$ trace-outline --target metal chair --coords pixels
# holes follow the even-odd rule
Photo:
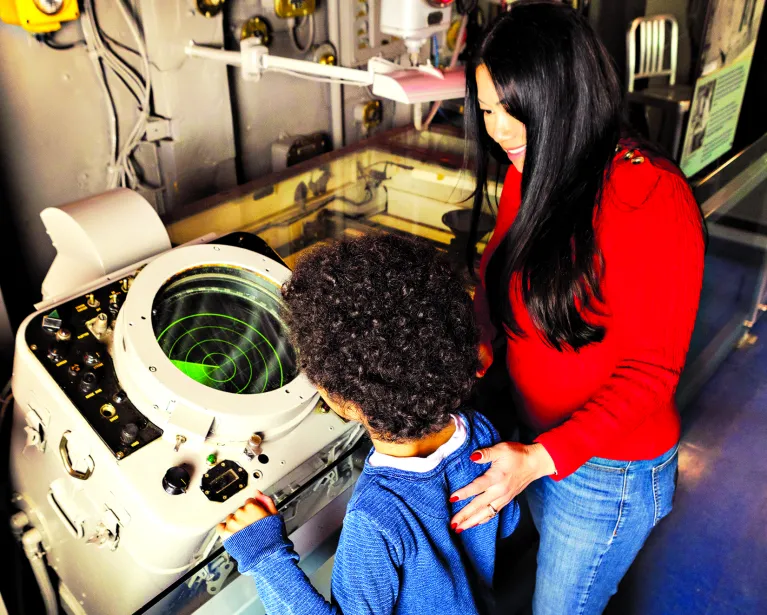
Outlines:
[[[667,14],[638,17],[632,22],[627,34],[627,91],[626,102],[658,107],[665,113],[673,113],[674,121],[670,128],[666,126],[665,135],[661,140],[673,157],[678,160],[680,154],[683,128],[686,116],[689,111],[692,95],[692,87],[685,85],[676,85],[679,36],[679,26],[675,17]],[[668,83],[663,86],[652,85],[640,90],[635,90],[637,80],[664,78],[668,78]]]
[[[633,93],[636,79],[669,76],[669,85],[675,85],[677,68],[679,30],[678,23],[675,17],[667,14],[641,17],[633,20],[629,29],[627,37],[628,81],[627,91]],[[666,60],[666,38],[668,30],[670,37],[668,48],[668,64]],[[637,50],[637,32],[639,36],[639,49]],[[637,51],[639,55],[639,64],[637,67]]]

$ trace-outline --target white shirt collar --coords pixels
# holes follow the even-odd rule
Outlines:
[[[421,473],[429,472],[435,468],[446,458],[461,447],[467,438],[467,430],[464,418],[459,415],[451,415],[456,428],[450,439],[427,457],[395,457],[374,451],[367,460],[370,465],[378,467],[384,466],[406,471]]]

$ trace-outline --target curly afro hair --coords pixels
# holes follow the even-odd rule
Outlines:
[[[371,234],[315,248],[299,261],[283,292],[291,338],[298,350],[300,367],[314,384],[324,389],[334,398],[355,404],[378,439],[395,442],[411,441],[439,431],[449,423],[450,416],[469,396],[478,366],[476,345],[478,337],[471,300],[463,280],[434,248],[424,241],[385,234]]]

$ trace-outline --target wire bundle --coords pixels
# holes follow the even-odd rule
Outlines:
[[[69,43],[60,43],[56,41],[51,33],[44,33],[40,34],[35,34],[34,37],[37,41],[56,51],[64,51],[72,49],[85,44],[85,41],[76,41]]]
[[[84,0],[84,11],[82,25],[87,50],[95,67],[100,86],[105,97],[109,121],[110,143],[110,170],[107,186],[110,190],[119,186],[133,188],[142,187],[150,190],[154,188],[145,184],[139,173],[133,155],[143,140],[151,112],[151,84],[150,65],[144,40],[133,15],[123,0],[117,0],[117,5],[125,20],[137,46],[137,52],[141,61],[141,71],[136,70],[112,50],[106,40],[112,40],[102,32],[97,20],[93,0]],[[120,148],[118,134],[118,118],[115,103],[106,78],[106,70],[111,71],[127,88],[138,103],[138,115],[133,126]]]

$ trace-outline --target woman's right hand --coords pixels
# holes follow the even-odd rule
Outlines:
[[[494,359],[492,344],[485,341],[480,341],[478,347],[478,355],[480,366],[476,374],[478,378],[482,378],[485,374],[493,362],[493,357]]]
[[[538,443],[527,445],[515,442],[503,442],[487,448],[478,450],[471,454],[470,460],[479,464],[491,464],[489,469],[471,483],[452,494],[450,501],[455,502],[473,497],[471,501],[452,518],[451,527],[458,533],[490,520],[504,507],[508,504],[534,480],[556,473],[556,468],[551,457],[542,444]]]

